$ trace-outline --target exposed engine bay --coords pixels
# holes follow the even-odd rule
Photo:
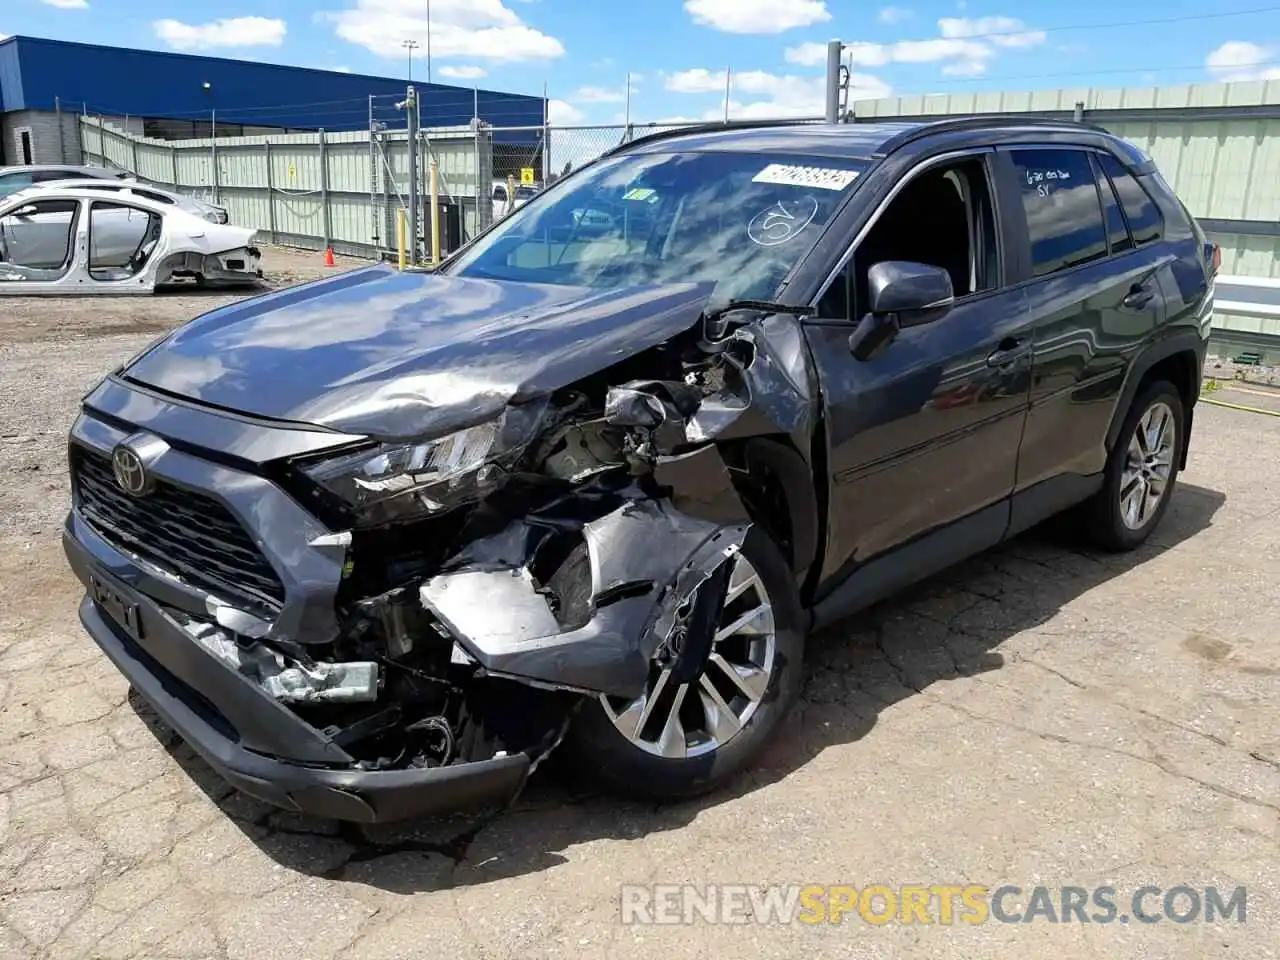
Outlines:
[[[500,418],[459,431],[429,449],[384,445],[293,467],[295,480],[305,476],[313,510],[334,531],[323,546],[344,551],[336,637],[313,643],[275,635],[270,620],[230,604],[210,611],[215,622],[191,621],[183,627],[194,641],[248,678],[369,770],[413,769],[484,760],[523,751],[536,762],[558,744],[584,697],[636,698],[655,664],[696,664],[707,656],[714,626],[700,597],[711,589],[757,523],[806,567],[815,535],[799,529],[751,453],[751,439],[767,435],[791,446],[803,464],[812,430],[807,369],[795,318],[776,314],[739,325],[701,317],[695,328],[551,394],[507,405]]]

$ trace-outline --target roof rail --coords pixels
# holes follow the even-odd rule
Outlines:
[[[882,159],[902,147],[921,138],[938,133],[957,132],[994,126],[1007,127],[1035,126],[1074,130],[1084,130],[1110,134],[1105,128],[1099,125],[1075,120],[1013,114],[976,114],[931,121],[921,121],[920,125],[889,138],[878,147],[872,155],[874,159]],[[867,123],[875,123],[875,119],[867,119]],[[893,118],[884,118],[887,122]]]
[[[654,131],[619,145],[605,152],[602,157],[620,153],[635,145],[652,143],[680,136],[730,130],[756,129],[783,126],[811,125],[822,122],[811,119],[776,119],[774,120],[742,120],[716,121],[676,127],[672,129]],[[644,126],[633,124],[632,127]]]

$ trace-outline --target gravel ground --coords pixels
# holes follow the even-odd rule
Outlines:
[[[140,302],[64,301],[28,309],[18,328],[70,332],[3,340],[3,417],[4,453],[0,589],[0,958],[455,958],[459,960],[683,957],[946,958],[1203,960],[1210,957],[1280,958],[1280,473],[1280,419],[1208,404],[1198,411],[1191,460],[1160,531],[1142,550],[1121,557],[1081,551],[1058,535],[1038,529],[811,639],[802,702],[756,766],[725,789],[698,801],[654,808],[597,795],[554,756],[513,809],[478,831],[469,844],[449,845],[468,822],[454,818],[365,831],[281,813],[236,794],[157,721],[79,627],[75,611],[82,589],[65,567],[56,531],[65,508],[61,440],[81,390],[148,340],[152,332],[96,334],[170,308],[174,323],[209,306],[207,297]],[[620,884],[691,884],[1014,885],[1022,889],[1005,906],[1019,913],[1035,886],[1115,887],[1117,922],[869,923],[852,913],[841,923],[622,925]],[[1246,920],[1131,922],[1131,895],[1142,886],[1247,889]]]
[[[184,292],[181,288],[149,297],[7,298],[0,300],[0,459],[0,534],[35,535],[60,523],[69,499],[64,470],[65,436],[77,410],[79,398],[103,376],[169,330],[216,307],[273,289],[334,273],[335,268],[324,268],[321,253],[268,247],[264,251],[265,284],[257,290],[238,292]],[[339,258],[338,271],[362,262]]]

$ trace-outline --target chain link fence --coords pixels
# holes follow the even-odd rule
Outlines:
[[[366,131],[317,132],[173,140],[146,137],[100,117],[78,116],[80,146],[84,162],[122,168],[145,180],[226,206],[233,223],[258,229],[272,242],[377,258],[396,257],[400,222],[404,218],[411,260],[429,259],[437,230],[442,256],[458,248],[550,184],[620,146],[651,134],[680,129],[688,124],[494,126],[475,120],[468,126],[422,129],[406,114],[412,99],[373,95],[368,102],[369,127]],[[433,230],[430,198],[435,177],[438,221]]]

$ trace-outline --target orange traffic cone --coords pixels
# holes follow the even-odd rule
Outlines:
[[[324,265],[327,267],[332,267],[336,266],[332,247],[326,247]]]

